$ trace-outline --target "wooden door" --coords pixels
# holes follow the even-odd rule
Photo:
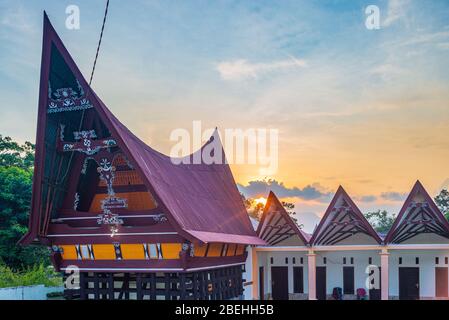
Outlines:
[[[376,289],[374,288],[369,290],[369,299],[372,300],[381,300],[381,269],[382,268],[378,267],[378,276],[379,278],[377,282],[378,286],[379,286],[378,289]],[[373,270],[372,272],[374,272]],[[372,275],[371,273],[370,275]],[[375,281],[374,279],[373,281]]]
[[[436,297],[445,298],[449,297],[448,288],[448,268],[446,267],[436,267],[435,270],[435,279]]]
[[[272,296],[273,300],[288,300],[288,267],[271,267],[271,276],[272,292]]]
[[[316,267],[316,298],[319,300],[326,300],[326,267]]]
[[[420,296],[419,283],[419,268],[413,267],[399,267],[399,300],[418,300]]]
[[[350,266],[346,267],[343,267],[343,293],[345,294],[354,295],[355,288],[354,287],[354,280],[355,282],[354,275],[354,267]]]
[[[304,293],[304,282],[303,267],[294,267],[293,270],[294,291],[294,293]]]

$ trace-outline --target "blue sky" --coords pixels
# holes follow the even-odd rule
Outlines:
[[[172,144],[169,140],[171,129],[191,127],[193,120],[202,120],[205,127],[234,128],[275,128],[280,130],[280,166],[277,174],[271,177],[288,189],[314,187],[326,196],[342,184],[363,209],[386,208],[395,212],[401,203],[381,196],[388,193],[406,194],[417,179],[421,179],[432,195],[448,182],[449,142],[447,132],[449,114],[449,2],[441,0],[299,1],[124,1],[112,0],[93,87],[115,114],[140,137],[158,150],[168,153]],[[46,10],[54,26],[86,77],[90,74],[101,24],[105,1],[20,1],[0,0],[0,133],[21,140],[34,140],[35,133],[42,31],[42,10]],[[234,166],[233,170],[239,183],[245,186],[265,178],[258,176],[257,169],[250,166]],[[379,6],[381,15],[381,30],[370,31],[365,28],[365,8],[372,4]],[[70,4],[78,5],[81,12],[81,30],[65,29],[65,8]],[[318,214],[324,211],[325,204],[296,197],[297,211]]]

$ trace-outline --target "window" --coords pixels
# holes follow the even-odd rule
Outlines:
[[[327,258],[325,257],[323,257],[323,264],[326,264],[327,262]]]
[[[303,264],[304,262],[303,257],[301,257],[300,260],[300,264]]]
[[[343,263],[345,266],[346,262],[346,257],[343,257]]]
[[[155,244],[148,244],[147,248],[149,249],[149,257],[151,259],[162,259],[162,251],[159,243]]]
[[[274,260],[272,256],[270,259],[270,263],[273,264]]]
[[[303,271],[303,267],[294,267],[293,270],[294,291],[294,293],[304,293],[304,286]]]
[[[399,257],[398,265],[399,263],[401,266],[402,262],[402,257]]]
[[[292,259],[292,263],[295,264],[296,264],[296,259],[294,256]]]
[[[288,264],[289,260],[287,256],[285,259],[285,263]]]
[[[352,264],[354,264],[354,259],[355,258],[351,257],[350,262]]]
[[[349,294],[353,295],[354,293],[354,267],[343,267],[343,293],[345,294]]]
[[[415,259],[415,263],[418,264],[419,264],[419,257],[416,257]]]
[[[368,261],[369,265],[372,265],[372,257],[369,257]]]
[[[445,257],[445,264],[448,264],[449,260],[449,258],[447,257]]]
[[[435,260],[435,264],[438,265],[439,263],[439,257],[436,257]]]

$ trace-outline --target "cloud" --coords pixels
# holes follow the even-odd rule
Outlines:
[[[400,202],[398,201],[404,201],[407,196],[407,194],[396,192],[385,192],[381,194],[381,198],[385,200]]]
[[[431,44],[435,43],[440,47],[444,47],[447,45],[447,41],[449,38],[449,31],[437,31],[439,32],[423,33],[419,34],[412,38],[401,43],[402,46],[413,46],[423,44]]]
[[[367,203],[374,202],[377,200],[377,197],[373,195],[365,195],[363,196],[356,197],[354,198],[358,201]]]
[[[257,78],[259,75],[277,71],[298,68],[306,67],[306,61],[301,59],[297,59],[293,57],[289,58],[291,59],[282,60],[266,63],[251,63],[244,59],[242,59],[231,61],[225,61],[218,63],[217,70],[223,80],[240,80],[250,78]]]
[[[315,200],[328,201],[331,195],[330,193],[322,191],[318,184],[310,185],[303,188],[295,187],[290,188],[286,187],[283,183],[275,180],[269,179],[271,180],[262,180],[250,181],[246,186],[239,184],[237,185],[239,189],[246,197],[255,198],[263,196],[265,197],[268,196],[269,191],[273,191],[279,198],[299,198],[303,200]]]
[[[405,14],[406,9],[405,8],[406,6],[409,2],[409,0],[389,0],[388,3],[387,16],[383,22],[383,27],[387,27],[391,25],[401,19],[405,17],[406,13]]]

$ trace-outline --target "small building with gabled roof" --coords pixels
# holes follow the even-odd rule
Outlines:
[[[340,186],[318,225],[311,236],[302,231],[291,218],[274,193],[270,193],[256,233],[269,245],[253,247],[250,257],[252,275],[252,297],[259,299],[356,299],[362,297],[373,300],[402,299],[449,299],[449,284],[448,274],[449,262],[449,224],[421,183],[417,181],[405,202],[388,234],[384,236],[377,233],[345,190]]]

